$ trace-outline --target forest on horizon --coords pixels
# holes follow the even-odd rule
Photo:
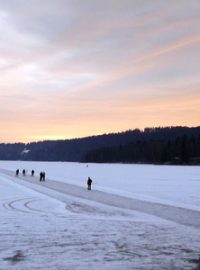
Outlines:
[[[26,144],[24,143],[16,143],[11,144],[0,143],[0,160],[17,160],[40,161],[62,161],[108,163],[133,163],[156,164],[200,164],[200,127],[156,127],[154,128],[146,128],[142,131],[138,129],[130,130],[123,132],[113,133],[68,140],[46,141],[35,142]]]

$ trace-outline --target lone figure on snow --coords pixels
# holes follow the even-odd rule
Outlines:
[[[88,190],[91,190],[92,180],[89,176],[87,182]]]

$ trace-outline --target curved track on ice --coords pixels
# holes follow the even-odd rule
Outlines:
[[[49,179],[44,182],[39,182],[38,178],[29,176],[24,177],[22,176],[15,177],[13,172],[4,169],[0,169],[0,173],[4,174],[9,179],[17,183],[25,186],[42,193],[53,197],[58,199],[58,196],[52,192],[48,192],[51,190],[64,194],[73,196],[105,204],[111,206],[138,211],[159,217],[168,220],[187,226],[191,226],[196,228],[200,228],[200,211],[192,210],[180,207],[151,202],[125,197],[96,190],[93,190],[89,193],[85,188],[70,184]],[[61,201],[66,202],[63,195]]]

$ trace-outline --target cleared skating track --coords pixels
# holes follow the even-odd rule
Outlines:
[[[37,191],[61,200],[61,201],[66,202],[64,195],[69,195],[108,205],[120,208],[138,211],[149,214],[187,226],[191,226],[196,228],[200,228],[200,211],[197,211],[180,207],[151,202],[130,198],[125,197],[118,195],[111,194],[96,190],[88,191],[85,188],[74,185],[61,182],[49,179],[44,182],[39,182],[38,177],[24,176],[26,177],[21,176],[15,177],[14,172],[4,169],[0,169],[0,173],[7,176],[10,180],[17,183],[25,186]],[[57,195],[62,193],[62,196]],[[57,191],[57,193],[50,191]],[[27,202],[27,206],[28,204],[31,202]]]

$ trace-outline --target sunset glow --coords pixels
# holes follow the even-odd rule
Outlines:
[[[199,0],[143,0],[84,0],[42,0],[0,1],[0,28],[1,32],[0,53],[0,121],[1,125],[0,142],[26,142],[51,139],[75,138],[105,133],[123,131],[129,129],[157,126],[198,126],[200,117],[200,4]]]

